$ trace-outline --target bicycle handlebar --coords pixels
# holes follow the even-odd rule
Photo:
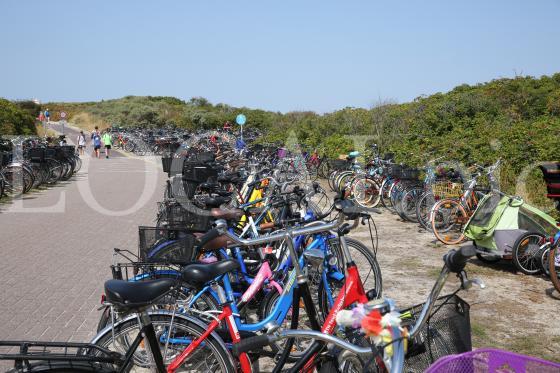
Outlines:
[[[286,338],[300,337],[311,338],[325,342],[334,344],[341,348],[352,352],[359,355],[371,355],[372,351],[371,347],[358,346],[350,343],[337,337],[317,331],[307,330],[285,330],[271,335],[263,335],[244,339],[238,343],[233,345],[232,351],[235,356],[245,352],[266,346]],[[437,299],[447,279],[450,272],[456,273],[460,273],[464,268],[468,259],[476,254],[476,249],[471,246],[463,247],[458,250],[451,250],[443,256],[444,265],[439,276],[430,293],[423,307],[417,322],[409,332],[409,339],[413,339],[422,328],[430,315],[436,299]]]

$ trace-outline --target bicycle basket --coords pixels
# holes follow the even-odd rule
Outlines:
[[[432,185],[432,193],[442,199],[447,198],[459,198],[463,193],[463,184],[459,183],[455,183],[448,181],[442,181],[436,182]]]
[[[190,154],[188,158],[187,158],[185,162],[187,163],[196,164],[203,164],[210,163],[215,161],[215,153],[211,152],[199,152],[201,153]]]
[[[420,175],[420,170],[411,168],[407,166],[397,165],[392,165],[387,168],[387,174],[394,178],[406,180],[417,180]]]
[[[423,372],[440,357],[469,351],[472,349],[470,327],[470,305],[456,295],[448,295],[437,299],[426,324],[409,346],[408,352],[405,358],[405,371],[410,373]],[[403,324],[414,324],[421,312],[423,304],[412,307],[402,312],[404,316],[411,316],[403,319]]]
[[[160,263],[186,263],[190,262],[193,255],[193,249],[195,241],[195,237],[185,230],[162,227],[149,227],[141,226],[139,229],[139,257],[141,262]]]
[[[70,145],[65,145],[61,146],[61,149],[64,154],[69,157],[74,155],[76,153],[75,148],[74,146]]]
[[[163,154],[170,155],[176,152],[179,147],[180,147],[181,143],[176,141],[179,139],[176,139],[173,141],[162,144],[162,148]]]
[[[199,164],[194,164],[185,162],[183,168],[183,178],[188,181],[192,181],[202,183],[209,181],[209,179],[218,177],[218,171],[207,165]]]
[[[336,170],[343,170],[348,168],[348,164],[349,165],[347,160],[334,159],[329,161],[329,165],[331,169]]]
[[[11,153],[5,152],[0,152],[0,166],[7,166],[10,162],[12,158],[11,155]]]
[[[179,278],[181,274],[180,273],[181,266],[178,265],[168,264],[146,263],[142,262],[128,262],[126,263],[118,263],[111,266],[111,268],[113,279],[123,280],[136,282],[149,280],[159,278]]]
[[[29,160],[30,158],[31,162],[37,163],[41,163],[45,161],[46,153],[45,149],[43,148],[30,148],[28,152]]]
[[[430,373],[452,373],[475,372],[532,372],[551,373],[560,371],[560,364],[544,360],[507,351],[489,348],[485,348],[461,354],[447,356],[440,359],[425,372]]]
[[[56,148],[49,147],[45,149],[45,157],[48,159],[53,159],[55,158],[57,153]]]
[[[192,205],[184,207],[178,203],[169,204],[162,201],[159,205],[159,211],[161,211],[161,218],[160,222],[164,222],[169,228],[184,229],[196,232],[205,232],[211,229],[213,220],[206,210],[201,210]]]

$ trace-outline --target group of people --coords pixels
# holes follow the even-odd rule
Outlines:
[[[100,157],[100,150],[103,145],[105,147],[105,151],[106,159],[108,159],[110,155],[110,151],[112,146],[112,136],[109,130],[107,130],[102,133],[99,130],[97,126],[96,126],[90,137],[93,147],[94,156],[99,159]],[[83,155],[87,144],[86,137],[83,131],[80,132],[77,139],[78,150],[80,155]]]

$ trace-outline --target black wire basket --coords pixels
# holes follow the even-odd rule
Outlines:
[[[10,152],[0,152],[0,163],[2,166],[6,166],[13,162],[14,157],[14,153]]]
[[[405,367],[404,372],[410,373],[423,372],[432,364],[441,357],[448,355],[462,353],[472,350],[470,319],[470,306],[462,299],[455,294],[451,294],[437,299],[427,322],[409,346],[405,361]],[[402,311],[403,315],[407,313],[411,316],[403,319],[403,324],[414,324],[422,311],[423,303]]]
[[[162,168],[164,172],[168,174],[169,177],[182,173],[183,158],[176,157],[172,154],[170,155],[164,154],[161,159],[162,161]]]
[[[187,230],[194,232],[206,232],[211,229],[214,219],[210,216],[208,211],[202,210],[191,204],[185,207],[179,203],[160,202],[159,205],[159,226],[163,225],[169,228]]]
[[[70,145],[65,145],[61,146],[62,153],[68,157],[75,155],[76,151],[74,146]]]
[[[418,180],[420,176],[420,170],[418,169],[411,168],[407,166],[397,165],[392,165],[387,168],[387,174],[392,177],[403,180]]]
[[[31,162],[37,163],[41,163],[45,161],[46,156],[46,152],[44,148],[30,148],[28,152],[28,156]]]
[[[182,229],[163,227],[153,227],[139,226],[139,247],[138,256],[141,262],[151,263],[184,264],[189,263],[193,257],[195,241],[195,237],[186,230]]]
[[[113,278],[114,279],[138,282],[160,278],[179,278],[181,266],[176,264],[171,264],[136,262],[126,262],[124,263],[118,263],[111,266],[111,270]]]
[[[349,163],[347,160],[335,159],[333,159],[328,161],[329,167],[333,170],[343,170],[348,169]]]

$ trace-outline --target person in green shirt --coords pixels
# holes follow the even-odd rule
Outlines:
[[[105,146],[106,151],[106,158],[108,159],[110,154],[110,150],[112,145],[112,136],[109,129],[103,134],[102,139],[102,140]]]

